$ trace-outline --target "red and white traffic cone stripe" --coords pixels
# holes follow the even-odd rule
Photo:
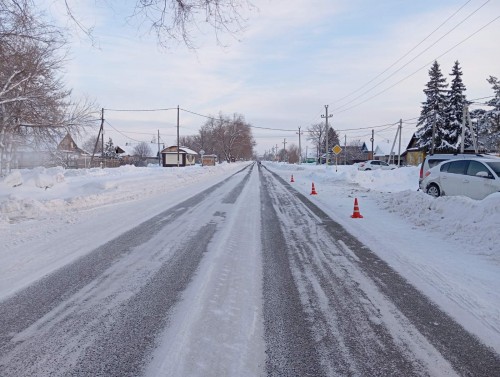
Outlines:
[[[360,214],[358,202],[357,198],[355,198],[354,204],[354,208],[353,215],[350,216],[353,218],[362,218],[364,217]]]
[[[310,195],[317,195],[317,193],[315,189],[314,183],[312,183],[312,189]]]

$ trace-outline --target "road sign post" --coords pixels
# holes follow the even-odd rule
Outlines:
[[[338,153],[339,155],[342,151],[342,148],[337,144],[332,148],[332,152],[335,154],[336,160],[336,171],[337,173],[338,163]]]

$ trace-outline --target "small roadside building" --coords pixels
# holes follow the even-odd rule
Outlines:
[[[57,146],[56,155],[59,159],[59,163],[63,164],[67,168],[87,168],[87,165],[90,161],[90,155],[86,152],[77,146],[74,140],[68,132],[66,135]]]
[[[197,157],[198,153],[186,147],[179,147],[179,152],[177,149],[177,145],[164,148],[161,152],[162,160],[162,167],[174,167],[178,166],[177,156],[179,155],[179,166],[190,166],[194,165]]]
[[[425,150],[416,146],[418,141],[414,133],[411,139],[408,144],[406,150],[402,155],[407,165],[417,166],[422,163],[426,155]]]
[[[215,166],[217,161],[217,156],[213,154],[208,154],[210,155],[203,155],[201,159],[202,166]]]

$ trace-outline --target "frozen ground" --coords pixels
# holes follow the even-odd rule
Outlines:
[[[295,183],[289,183],[299,191],[309,195],[313,181],[318,195],[309,197],[334,219],[355,235],[466,328],[500,353],[500,232],[500,194],[495,194],[481,201],[460,197],[433,198],[418,191],[418,167],[407,167],[392,171],[375,171],[359,172],[352,166],[329,167],[310,165],[290,165],[266,163],[267,167],[276,172],[288,181],[294,175]],[[244,163],[233,164],[222,164],[215,167],[165,168],[152,167],[146,168],[124,167],[116,169],[67,170],[60,168],[16,171],[0,182],[0,299],[4,298],[51,271],[73,260],[93,246],[97,247],[112,234],[118,235],[125,230],[122,222],[112,221],[117,218],[131,218],[126,226],[131,227],[155,215],[155,204],[159,201],[175,204],[212,185],[242,168]],[[362,219],[352,219],[354,198],[358,199]],[[52,240],[50,250],[40,250],[35,244]],[[70,254],[64,242],[72,242]],[[92,225],[106,221],[106,227]],[[79,236],[75,236],[75,229],[81,229]]]

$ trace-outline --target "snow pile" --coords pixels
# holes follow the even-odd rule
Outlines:
[[[338,213],[338,209],[343,205],[352,208],[352,195],[365,196],[369,193],[376,203],[378,209],[397,215],[403,221],[408,222],[421,229],[437,235],[443,239],[466,245],[467,253],[486,256],[500,264],[500,240],[497,232],[500,227],[500,193],[491,195],[483,200],[475,200],[465,197],[446,197],[434,198],[418,190],[419,167],[403,167],[393,170],[360,171],[354,166],[296,165],[288,165],[268,162],[268,166],[279,174],[287,181],[292,173],[298,182],[294,187],[306,194],[310,194],[310,182],[314,182],[320,194],[317,200],[326,206],[333,208],[333,212]],[[346,200],[341,203],[343,195],[337,191],[341,183],[346,184],[352,188]],[[335,202],[323,198],[335,198]],[[300,181],[307,181],[301,187]]]
[[[119,202],[134,200],[157,194],[166,193],[190,185],[194,185],[212,178],[223,175],[230,171],[237,171],[243,167],[241,163],[231,164],[224,163],[216,166],[205,167],[197,166],[178,168],[164,168],[156,166],[146,167],[123,166],[118,168],[102,168],[66,170],[61,167],[16,170],[0,180],[0,225],[27,219],[38,219],[49,213],[54,213],[87,209]]]
[[[500,229],[500,193],[493,194],[480,201],[475,200],[465,197],[446,197],[434,198],[422,192],[413,193],[404,191],[395,194],[385,199],[385,205],[380,208],[396,212],[414,224],[431,232],[440,233],[445,238],[456,241],[465,246],[470,253],[487,255],[493,257],[500,263],[500,247],[498,229]]]

